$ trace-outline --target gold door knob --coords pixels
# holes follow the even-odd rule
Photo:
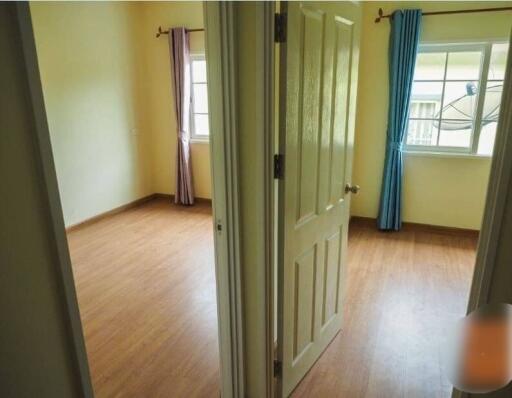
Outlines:
[[[360,186],[358,185],[353,185],[353,186],[348,183],[347,183],[345,187],[345,193],[350,193],[357,194],[359,192],[360,188]]]

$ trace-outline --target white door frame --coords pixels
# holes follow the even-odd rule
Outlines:
[[[240,259],[240,247],[239,236],[240,222],[238,201],[237,170],[238,148],[236,144],[237,109],[235,100],[236,70],[234,63],[234,24],[232,3],[205,3],[206,45],[208,64],[210,120],[212,133],[210,140],[213,185],[214,235],[219,343],[221,374],[221,394],[223,398],[244,397],[244,382]],[[50,238],[56,242],[59,261],[56,265],[65,291],[64,301],[69,319],[75,356],[79,369],[82,395],[87,398],[94,396],[89,369],[65,229],[44,102],[30,12],[29,3],[17,3],[17,8],[31,96],[38,131],[34,144],[40,153],[43,182],[46,189],[53,227],[53,234]]]
[[[511,205],[507,203],[507,194],[512,178],[512,34],[511,36],[500,113],[496,136],[485,205],[477,252],[476,260],[467,312],[469,313],[488,302],[492,288],[492,280],[495,268],[495,263],[506,207]],[[467,393],[453,389],[452,398],[465,398],[471,396]]]
[[[216,233],[219,324],[223,397],[271,397],[273,393],[273,244],[273,191],[274,89],[274,2],[207,2],[205,6],[207,61],[209,86],[210,130],[212,134],[211,154],[213,161],[214,210],[215,220],[221,224],[223,233]],[[223,192],[216,191],[219,186]]]
[[[220,360],[221,366],[221,396],[228,398],[244,397],[245,393],[242,298],[240,230],[240,219],[237,130],[238,122],[236,94],[237,80],[235,52],[235,10],[232,2],[203,2],[204,9],[209,100],[210,148],[212,175],[215,254],[217,290],[217,304]]]

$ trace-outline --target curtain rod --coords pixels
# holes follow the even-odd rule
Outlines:
[[[493,8],[473,9],[464,9],[460,10],[444,11],[426,12],[422,13],[423,16],[432,15],[460,14],[466,13],[489,12],[505,11],[512,10],[512,7],[501,7],[497,8]],[[375,23],[379,23],[382,18],[391,18],[392,14],[383,15],[383,9],[379,7],[378,16],[375,20]]]
[[[160,37],[163,34],[169,34],[169,30],[163,31],[160,25],[158,28],[158,31],[156,35],[156,38]],[[185,29],[187,33],[196,32],[201,32],[205,30],[204,28],[198,28],[196,29]]]

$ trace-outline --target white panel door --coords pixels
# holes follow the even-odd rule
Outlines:
[[[285,158],[284,177],[279,186],[279,276],[278,359],[283,365],[278,391],[283,396],[289,395],[342,327],[343,302],[349,213],[349,196],[345,191],[346,184],[350,184],[356,96],[359,41],[360,5],[348,2],[291,2],[286,5],[287,32],[281,55],[281,76],[280,107],[284,123],[280,130],[280,145]]]

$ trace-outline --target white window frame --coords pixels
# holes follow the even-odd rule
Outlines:
[[[480,51],[482,55],[480,69],[480,74],[478,80],[477,107],[475,115],[473,128],[471,134],[469,147],[459,147],[432,145],[407,145],[407,131],[405,136],[404,151],[414,153],[427,153],[463,156],[490,157],[493,155],[485,154],[478,154],[478,147],[482,125],[482,116],[487,84],[488,81],[499,81],[494,79],[488,80],[488,75],[490,64],[492,45],[507,43],[507,40],[491,40],[491,41],[472,43],[441,43],[424,44],[420,45],[417,54],[431,52],[445,52],[449,53],[473,51]],[[439,116],[439,120],[442,120],[442,111],[446,82],[466,82],[471,79],[446,79],[447,67],[449,56],[447,56],[445,62],[441,102]],[[423,79],[413,81],[417,82],[442,82],[438,79]],[[412,119],[408,116],[408,122]]]
[[[194,114],[200,114],[208,116],[208,113],[202,113],[194,111],[194,89],[193,91],[194,84],[194,80],[192,64],[195,61],[206,61],[205,54],[201,53],[191,54],[190,57],[191,64],[190,71],[190,111],[189,120],[191,136],[191,142],[197,142],[208,143],[209,141],[210,134],[206,136],[196,134]],[[208,91],[208,81],[206,80],[205,84]]]

